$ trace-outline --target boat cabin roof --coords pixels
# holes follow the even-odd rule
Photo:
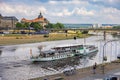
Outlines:
[[[55,53],[55,51],[53,50],[48,50],[46,51],[42,51],[42,53],[47,54],[51,53]]]
[[[53,49],[57,49],[66,48],[76,47],[81,46],[82,47],[84,45],[78,44],[68,44],[66,45],[60,45],[53,48]]]

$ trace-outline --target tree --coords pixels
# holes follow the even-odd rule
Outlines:
[[[88,34],[88,32],[89,31],[86,30],[82,31],[82,34]]]
[[[48,23],[45,27],[48,29],[60,29],[64,28],[64,25],[61,23],[51,24],[53,23]]]
[[[54,26],[54,28],[59,29],[65,28],[64,27],[64,25],[60,23],[56,23]]]
[[[45,27],[48,29],[54,28],[54,24],[50,23],[48,23]]]
[[[47,23],[49,24],[44,27],[51,29],[52,28],[56,29],[60,29],[64,28],[64,25],[61,23],[51,24],[53,23]]]
[[[120,26],[114,26],[113,29],[120,29]]]
[[[22,29],[23,28],[23,24],[19,22],[17,23],[16,24],[16,28],[18,29]]]
[[[32,27],[37,31],[41,29],[43,29],[42,25],[37,22],[33,22],[29,25]]]
[[[62,23],[56,23],[57,26],[59,26],[57,27],[61,29],[65,27],[64,26]]]
[[[28,24],[30,23],[26,22],[23,24],[24,28],[28,29],[30,25]]]

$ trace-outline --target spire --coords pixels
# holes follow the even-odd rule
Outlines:
[[[42,18],[43,17],[41,11],[40,14],[39,13],[38,18]]]

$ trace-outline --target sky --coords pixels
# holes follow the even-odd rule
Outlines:
[[[61,22],[59,23],[83,24],[97,24],[95,23],[104,24],[120,24],[120,0],[0,0],[0,14],[3,16],[14,16],[18,18],[19,20],[19,22],[22,18],[31,19],[29,20],[34,19],[39,15],[40,11],[46,19],[47,18],[51,23]]]

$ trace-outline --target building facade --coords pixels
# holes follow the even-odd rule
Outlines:
[[[16,27],[16,22],[17,24],[18,20],[15,16],[2,16],[0,13],[0,29],[12,29]]]
[[[37,18],[30,20],[23,18],[22,17],[21,22],[28,22],[29,23],[36,22],[40,23],[43,27],[44,29],[45,27],[44,26],[48,24],[49,22],[47,19],[43,17],[41,11]]]
[[[92,28],[99,28],[103,26],[100,24],[93,24]]]

